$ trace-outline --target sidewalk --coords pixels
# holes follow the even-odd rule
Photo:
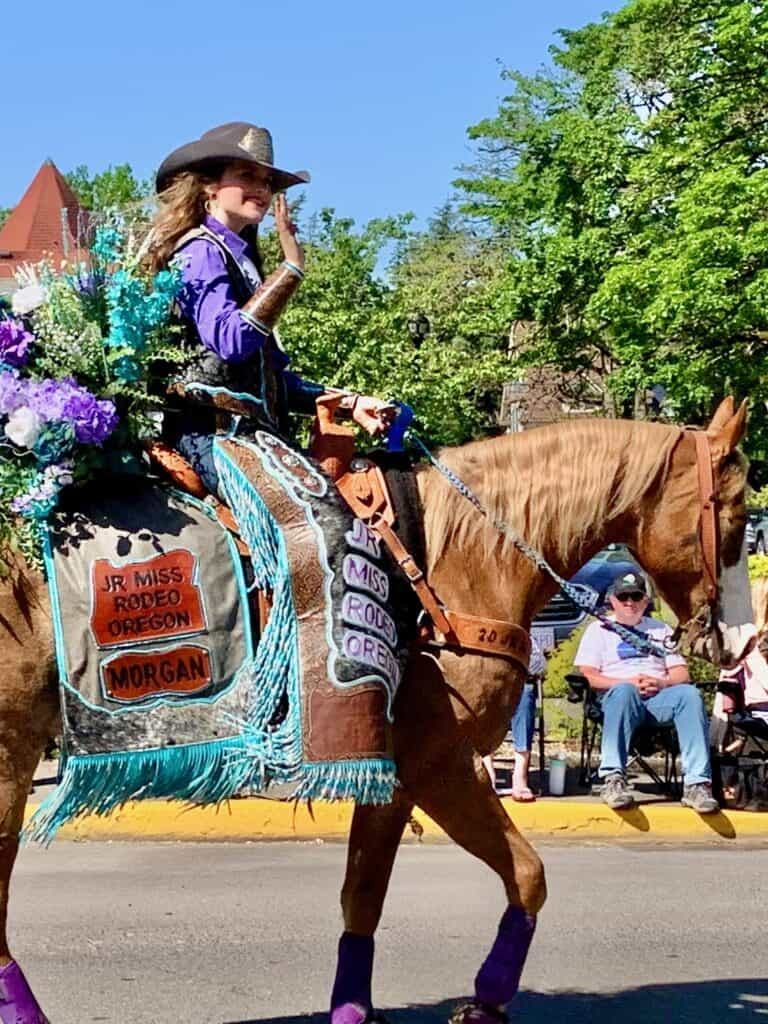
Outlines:
[[[100,840],[256,841],[275,840],[344,840],[348,834],[353,808],[351,803],[315,803],[311,806],[261,798],[235,799],[216,807],[193,808],[173,801],[146,801],[129,803],[106,817],[88,816],[62,828],[58,834],[62,839]],[[503,803],[515,824],[524,832],[535,837],[702,842],[744,840],[768,843],[768,813],[729,811],[703,817],[686,808],[652,794],[641,794],[639,805],[630,811],[614,812],[593,795],[540,798],[534,803],[520,804],[505,796]],[[57,768],[56,762],[41,762],[28,804],[27,817],[33,812],[34,806],[52,790]],[[446,840],[441,828],[417,809],[406,832],[405,840]]]

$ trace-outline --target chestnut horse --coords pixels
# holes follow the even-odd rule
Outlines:
[[[571,421],[443,451],[442,458],[477,494],[492,516],[486,520],[431,466],[420,468],[417,481],[423,508],[429,582],[446,606],[459,612],[515,622],[526,628],[556,589],[492,524],[493,517],[507,522],[566,577],[609,542],[623,542],[631,549],[683,625],[701,619],[697,614],[709,604],[702,568],[701,505],[693,434],[674,426],[624,421]],[[545,876],[540,858],[516,828],[492,788],[479,759],[500,744],[516,706],[523,681],[523,670],[494,655],[415,649],[396,700],[394,735],[400,786],[391,805],[355,808],[341,900],[345,926],[332,1002],[332,1024],[359,1024],[376,1019],[370,994],[373,943],[396,852],[414,805],[421,807],[455,841],[490,866],[504,883],[506,906],[496,942],[477,977],[475,999],[455,1012],[453,1021],[480,1024],[507,1020],[502,1008],[515,993],[537,915],[545,900]],[[27,793],[45,742],[58,728],[50,613],[44,580],[20,565],[0,585],[0,619],[6,663],[0,687],[0,766],[2,821],[0,840],[0,996],[16,1008],[19,1024],[44,1023],[21,972],[9,952],[6,936],[7,897]],[[707,432],[718,498],[720,569],[738,564],[745,522],[745,461],[736,448],[744,430],[745,410],[728,399],[720,406]]]

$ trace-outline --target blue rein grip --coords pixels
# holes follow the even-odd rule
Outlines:
[[[415,416],[414,409],[405,403],[394,400],[391,404],[397,406],[400,410],[388,432],[387,437],[387,450],[391,452],[400,452],[404,451],[404,440],[405,434],[409,428]]]

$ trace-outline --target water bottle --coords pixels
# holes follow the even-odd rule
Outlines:
[[[564,753],[561,753],[549,759],[548,791],[551,796],[562,796],[565,792],[567,761]]]

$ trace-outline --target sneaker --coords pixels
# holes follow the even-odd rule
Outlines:
[[[681,804],[691,808],[701,815],[716,813],[721,809],[717,800],[713,797],[711,784],[707,782],[700,782],[685,786],[681,800]]]
[[[612,809],[627,809],[635,806],[635,795],[627,783],[625,776],[620,773],[615,773],[605,777],[601,791],[602,800]]]

